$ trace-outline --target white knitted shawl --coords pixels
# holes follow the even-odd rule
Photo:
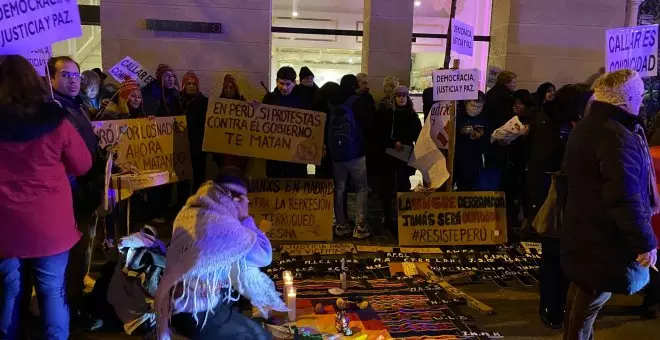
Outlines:
[[[209,315],[221,300],[225,302],[234,300],[230,293],[222,295],[220,288],[228,288],[225,292],[231,292],[233,288],[249,299],[253,305],[266,315],[268,309],[283,311],[287,310],[271,279],[257,268],[246,263],[245,258],[257,241],[257,236],[254,231],[243,226],[239,220],[236,206],[227,192],[228,187],[236,191],[232,184],[217,185],[212,182],[207,182],[190,198],[175,220],[172,240],[167,252],[167,265],[155,297],[155,307],[158,314],[157,324],[158,338],[162,340],[170,339],[169,321],[173,313],[184,312],[192,313],[198,324],[197,313],[206,311],[203,328]],[[183,285],[183,295],[174,297],[174,288],[179,284]],[[254,223],[251,219],[246,222]]]

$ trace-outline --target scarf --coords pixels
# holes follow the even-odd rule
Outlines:
[[[156,308],[158,315],[157,326],[158,340],[170,340],[169,320],[173,313],[186,312],[191,314],[199,325],[198,313],[205,312],[202,328],[206,325],[208,315],[220,302],[224,303],[239,300],[231,295],[232,287],[245,297],[266,316],[268,308],[279,311],[287,310],[271,279],[257,268],[248,264],[245,259],[257,240],[257,234],[242,225],[248,223],[255,224],[251,217],[241,223],[238,219],[238,211],[228,191],[240,192],[246,189],[230,182],[220,185],[210,181],[201,187],[197,193],[190,198],[175,220],[172,240],[167,252],[167,266],[155,296]],[[179,296],[174,296],[176,286],[183,287],[183,293]]]

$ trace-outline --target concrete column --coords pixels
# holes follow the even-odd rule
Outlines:
[[[626,13],[626,19],[625,26],[637,26],[638,20],[639,6],[645,1],[641,0],[627,0]]]
[[[495,0],[493,4],[489,64],[518,73],[518,87],[534,91],[541,83],[549,81],[560,87],[566,84],[584,82],[604,65],[605,51],[605,31],[611,28],[623,27],[626,21],[625,9],[621,0],[584,0],[580,1],[568,0]]]
[[[106,70],[126,56],[130,56],[154,73],[159,62],[168,64],[175,69],[179,79],[189,70],[195,71],[198,75],[203,92],[210,94],[211,90],[222,85],[223,78],[228,72],[236,77],[242,94],[248,99],[261,100],[265,92],[259,82],[269,84],[271,47],[271,0],[150,0],[102,0],[101,4],[102,40],[102,64]],[[208,22],[218,22],[222,24],[222,33],[216,34],[164,32],[151,31],[146,29],[145,19],[151,19]]]
[[[396,76],[402,84],[409,85],[410,81],[413,17],[414,2],[405,0],[364,0],[364,31],[362,47],[362,71],[368,74],[370,78],[371,88],[376,98],[382,97],[383,90],[382,85],[383,79],[388,76]]]

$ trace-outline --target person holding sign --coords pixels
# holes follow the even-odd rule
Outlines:
[[[146,116],[143,106],[143,97],[137,82],[130,78],[126,78],[122,83],[116,95],[110,100],[105,100],[103,104],[107,105],[99,117],[95,117],[95,120],[111,120],[137,118],[145,118]]]
[[[257,226],[248,211],[248,180],[237,167],[227,167],[222,169],[214,181],[207,182],[188,201],[175,220],[172,239],[167,251],[167,265],[155,296],[155,309],[158,315],[157,324],[158,339],[170,339],[169,321],[171,317],[173,327],[180,333],[192,339],[271,339],[270,335],[259,324],[232,310],[231,305],[243,295],[266,316],[268,309],[288,311],[272,281],[260,268],[270,265],[272,258],[272,247],[267,237]]]
[[[196,74],[192,71],[188,71],[182,78],[182,90],[181,94],[182,102],[182,109],[185,115],[188,128],[188,135],[193,173],[193,190],[198,189],[205,180],[206,174],[206,153],[202,151],[203,138],[205,129],[205,117],[208,105],[208,98],[201,93],[199,80]]]
[[[303,109],[311,109],[311,103],[306,103],[295,88],[296,84],[296,71],[288,65],[279,69],[277,73],[277,86],[274,91],[266,94],[261,102],[264,104]],[[303,178],[307,177],[307,166],[304,164],[285,162],[272,160],[268,160],[266,172],[268,178]]]
[[[153,115],[159,117],[177,116],[182,114],[182,111],[176,75],[171,67],[165,64],[160,64],[157,69],[156,74],[156,80],[145,86],[142,91],[145,111],[148,115]]]
[[[392,206],[397,192],[409,192],[411,188],[410,176],[415,173],[415,169],[407,165],[409,159],[400,159],[386,153],[387,148],[403,154],[408,149],[408,157],[414,144],[417,140],[422,129],[422,125],[409,97],[408,87],[399,86],[393,91],[394,103],[394,108],[389,108],[389,103],[381,103],[376,121],[377,129],[382,147],[380,151],[385,157],[381,187],[381,197],[384,216],[383,221],[386,226],[397,236],[396,221]]]
[[[456,128],[457,135],[456,139],[453,184],[459,191],[473,191],[478,190],[479,176],[483,173],[484,165],[484,157],[487,152],[490,138],[489,133],[491,132],[486,117],[482,114],[482,110],[485,98],[484,93],[480,91],[478,100],[460,102],[458,109]]]
[[[213,158],[218,168],[221,169],[225,166],[238,166],[242,171],[246,171],[249,161],[248,157],[226,154],[215,154]],[[235,100],[246,101],[245,97],[241,93],[238,83],[235,77],[228,73],[224,78],[222,92],[220,98],[230,99]]]
[[[595,98],[590,107],[590,112],[572,131],[567,143],[563,166],[567,176],[568,189],[561,235],[561,265],[571,281],[568,295],[564,331],[564,339],[593,339],[593,324],[600,311],[613,294],[634,294],[642,289],[649,281],[649,267],[655,266],[657,259],[657,242],[651,223],[651,217],[660,211],[660,197],[657,190],[655,174],[643,127],[637,122],[644,92],[644,83],[636,71],[622,70],[606,74],[597,80],[593,86]]]
[[[24,281],[31,275],[35,276],[36,288],[43,325],[43,336],[47,339],[69,339],[69,308],[63,291],[65,286],[65,273],[70,250],[81,238],[76,226],[71,188],[67,176],[81,176],[89,170],[92,164],[92,159],[83,139],[67,119],[68,112],[50,100],[46,88],[30,63],[21,56],[14,55],[0,58],[0,155],[0,221],[0,277],[2,296],[0,311],[0,339],[18,339],[20,330],[19,319],[26,306],[21,306],[24,295],[30,296],[32,284]]]

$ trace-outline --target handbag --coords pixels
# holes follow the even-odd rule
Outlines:
[[[551,182],[547,197],[536,216],[532,222],[532,226],[540,236],[551,238],[560,238],[560,231],[563,220],[563,209],[565,201],[566,185],[566,175],[563,173],[553,173],[551,176]]]

